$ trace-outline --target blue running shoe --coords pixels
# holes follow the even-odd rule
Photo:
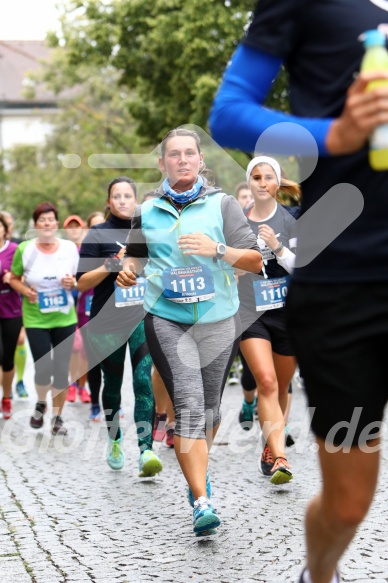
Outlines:
[[[123,467],[125,459],[124,453],[122,449],[122,443],[123,437],[121,429],[119,429],[120,433],[120,437],[116,440],[112,440],[108,433],[108,452],[106,460],[111,469],[115,470],[119,470]]]
[[[91,407],[89,417],[89,419],[96,422],[101,421],[101,409],[99,404],[92,404]]]
[[[23,398],[28,397],[28,393],[25,387],[23,380],[21,380],[16,383],[16,391],[18,395],[18,396]]]
[[[206,477],[206,494],[208,499],[212,498],[211,497],[211,484],[209,474],[207,470]],[[192,492],[190,488],[188,488],[187,497],[190,504],[194,509],[194,497]]]
[[[216,529],[221,523],[221,522],[210,502],[206,497],[203,496],[194,502],[193,519],[193,527],[194,533],[199,534]]]
[[[139,464],[139,477],[153,477],[162,470],[162,463],[158,456],[151,450],[147,449],[140,455]]]
[[[254,420],[255,400],[251,403],[247,403],[244,398],[242,408],[239,414],[239,422],[244,430],[248,430],[252,429]]]

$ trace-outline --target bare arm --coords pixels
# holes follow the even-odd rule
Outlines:
[[[33,304],[37,301],[38,294],[35,290],[26,284],[22,282],[23,276],[19,276],[11,272],[10,285],[11,287],[20,294],[26,297],[29,302]]]
[[[84,292],[94,288],[104,280],[106,279],[110,272],[106,268],[104,264],[96,269],[89,272],[83,274],[78,280],[78,287],[79,291]]]
[[[84,273],[78,277],[78,287],[79,291],[84,292],[94,288],[107,278],[111,272],[103,264],[96,268],[90,271]],[[123,247],[116,256],[123,260],[125,250]]]
[[[261,271],[262,267],[262,256],[256,249],[237,249],[230,246],[226,246],[226,252],[222,260],[235,267],[250,272],[257,273]],[[194,233],[180,236],[178,242],[180,247],[185,255],[197,255],[207,257],[216,257],[216,252],[217,242],[213,241],[210,237],[202,233]]]

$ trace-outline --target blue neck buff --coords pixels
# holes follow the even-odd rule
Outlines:
[[[162,185],[162,189],[164,194],[167,198],[171,198],[175,202],[181,204],[185,204],[193,200],[198,197],[200,191],[204,183],[202,176],[198,176],[196,182],[190,190],[180,193],[177,192],[172,189],[169,183],[168,178],[165,179]]]

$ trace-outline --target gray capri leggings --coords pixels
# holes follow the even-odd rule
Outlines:
[[[240,323],[238,315],[215,323],[188,325],[164,319],[148,313],[144,321],[147,342],[152,359],[164,382],[174,407],[175,415],[175,434],[184,437],[204,439],[207,431],[220,423],[220,406],[222,394],[230,367],[237,352],[240,340]]]

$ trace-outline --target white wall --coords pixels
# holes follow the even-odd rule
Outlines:
[[[42,111],[40,110],[0,110],[0,149],[9,149],[16,145],[25,144],[39,144],[43,142],[45,138],[51,131],[51,124],[49,120],[49,115],[58,112],[55,108]]]

